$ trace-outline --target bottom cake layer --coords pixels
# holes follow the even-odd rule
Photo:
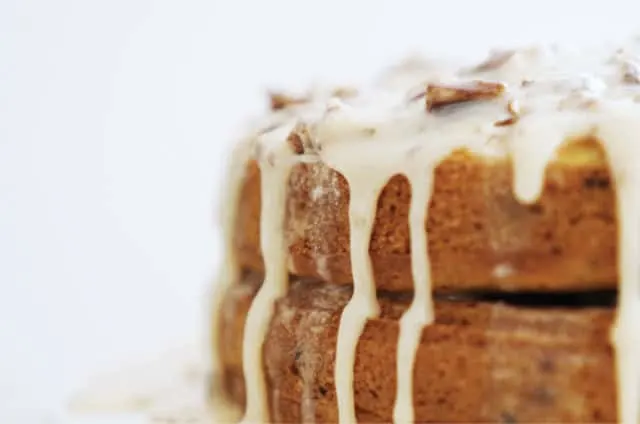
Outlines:
[[[414,406],[416,422],[612,422],[616,420],[615,378],[609,332],[613,316],[612,307],[552,307],[516,305],[495,301],[441,299],[436,301],[436,322],[424,329],[414,368]],[[263,351],[272,422],[337,422],[337,404],[334,385],[334,367],[336,340],[341,311],[351,296],[351,287],[306,281],[293,281],[287,296],[278,302]],[[410,296],[384,293],[378,295],[382,313],[380,317],[368,322],[358,344],[354,375],[355,405],[359,422],[391,422],[396,388],[396,348],[399,318],[410,302]],[[242,407],[245,400],[242,366],[242,338],[246,314],[261,282],[261,275],[248,274],[226,294],[223,304],[219,347],[224,369],[221,383],[229,397]]]

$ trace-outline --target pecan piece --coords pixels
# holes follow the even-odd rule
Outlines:
[[[507,111],[510,115],[508,117],[499,121],[495,122],[494,126],[506,126],[514,124],[519,120],[520,116],[520,107],[518,102],[514,99],[509,101],[507,107]]]
[[[441,107],[458,103],[464,102],[493,99],[501,95],[505,90],[506,86],[502,83],[498,82],[480,81],[471,81],[471,82],[452,85],[442,84],[428,84],[426,91],[426,108],[429,112]]]
[[[275,111],[284,109],[290,106],[306,103],[310,100],[305,97],[295,97],[287,95],[283,93],[274,92],[270,92],[269,95],[270,102],[270,106],[271,110]]]

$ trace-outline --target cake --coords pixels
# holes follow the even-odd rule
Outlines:
[[[243,409],[243,422],[505,422],[638,422],[640,397],[640,281],[637,265],[640,241],[640,66],[635,62],[640,40],[633,40],[619,48],[574,52],[557,48],[524,48],[493,51],[480,63],[455,63],[412,59],[391,68],[378,79],[358,87],[317,87],[306,93],[270,94],[270,110],[253,124],[234,148],[224,206],[225,254],[213,310],[213,385],[215,394]]]

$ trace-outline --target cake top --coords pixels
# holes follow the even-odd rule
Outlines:
[[[604,122],[618,121],[615,127],[628,129],[629,125],[619,122],[640,111],[640,39],[633,39],[619,48],[604,47],[583,51],[564,49],[555,46],[494,50],[479,64],[411,58],[389,69],[373,82],[361,87],[317,87],[306,93],[292,94],[270,93],[271,111],[251,125],[247,140],[252,146],[253,157],[273,161],[279,150],[288,149],[300,161],[321,160],[340,172],[353,168],[375,168],[387,177],[441,158],[459,147],[485,156],[510,155],[516,163],[521,156],[528,172],[542,172],[547,162],[553,159],[560,145],[567,140],[588,136],[602,138],[601,128]],[[523,199],[533,199],[539,193],[539,187],[516,189]],[[540,179],[538,174],[528,180]]]
[[[498,135],[509,131],[508,127],[531,117],[567,115],[578,113],[595,112],[603,107],[605,102],[640,102],[640,37],[617,48],[604,47],[582,51],[563,49],[555,46],[497,50],[491,51],[483,62],[470,64],[452,61],[432,61],[417,57],[410,58],[388,69],[373,82],[361,87],[315,87],[304,93],[292,94],[270,93],[271,112],[253,124],[251,135],[264,136],[277,129],[301,123],[323,127],[325,131],[330,130],[332,142],[343,135],[352,139],[351,132],[361,130],[372,139],[395,135],[397,143],[402,136],[428,135],[445,127],[449,133],[459,129],[461,134],[466,130],[487,136]],[[303,153],[312,153],[312,149],[308,149]]]

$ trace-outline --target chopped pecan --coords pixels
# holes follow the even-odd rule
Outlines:
[[[623,82],[630,84],[640,84],[640,67],[637,62],[632,61],[628,60],[622,63],[623,78]]]
[[[302,124],[298,124],[291,132],[287,138],[287,142],[295,154],[299,155],[312,152],[316,150],[313,145],[311,137],[308,129],[306,125]]]
[[[482,62],[468,71],[472,72],[484,72],[497,69],[504,65],[512,58],[515,53],[515,50],[497,50],[490,52],[489,56]]]
[[[310,100],[305,97],[295,97],[287,95],[282,93],[274,92],[269,93],[270,104],[271,110],[275,111],[284,109],[290,106],[306,103]]]
[[[452,85],[442,84],[428,84],[426,91],[426,107],[427,111],[431,111],[437,108],[458,103],[465,102],[491,99],[500,96],[505,90],[506,86],[502,83],[498,82],[480,81],[471,81],[471,82]]]
[[[519,120],[520,116],[520,107],[518,102],[514,99],[509,101],[507,107],[507,111],[510,115],[508,117],[499,121],[495,122],[494,126],[506,126],[514,124]]]

